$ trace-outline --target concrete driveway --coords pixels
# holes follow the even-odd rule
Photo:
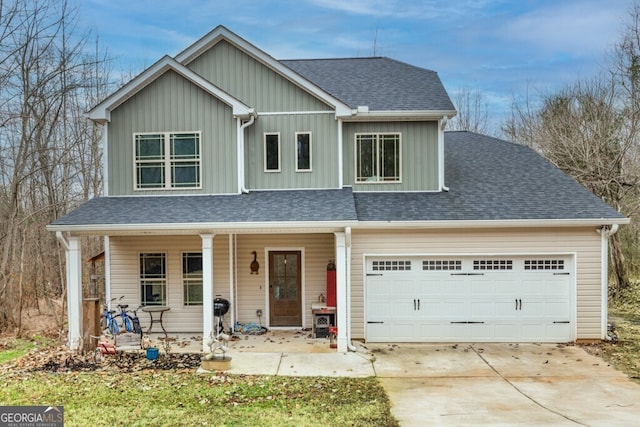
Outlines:
[[[402,426],[460,425],[523,426],[537,425],[570,426],[580,425],[593,426],[630,426],[640,424],[640,386],[596,357],[589,355],[579,347],[550,344],[407,344],[393,345],[368,343],[366,347],[371,351],[375,373],[388,393],[393,405],[392,411]]]

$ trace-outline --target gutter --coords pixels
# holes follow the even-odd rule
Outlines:
[[[66,253],[67,252],[69,251],[69,246],[68,242],[63,235],[61,231],[56,231],[56,237],[57,239],[63,247]]]
[[[345,227],[345,236],[346,258],[346,270],[347,306],[347,326],[346,331],[347,351],[357,352],[357,348],[353,344],[351,340],[351,270],[351,248],[352,244],[351,233],[351,227]]]
[[[238,172],[238,181],[239,193],[249,193],[248,189],[245,186],[245,169],[244,165],[245,139],[244,130],[255,123],[256,114],[254,110],[252,110],[249,119],[246,123],[242,124],[242,119],[238,117],[237,144]]]
[[[610,340],[608,333],[608,263],[609,256],[608,251],[608,239],[618,231],[619,225],[614,223],[609,226],[603,226],[596,231],[601,235],[601,296],[602,306],[601,329],[601,336],[603,340]]]

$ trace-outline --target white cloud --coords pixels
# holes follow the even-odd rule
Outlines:
[[[613,45],[620,33],[622,18],[628,5],[628,1],[620,1],[608,0],[605,5],[600,1],[588,1],[554,2],[547,7],[533,10],[527,13],[516,17],[497,30],[504,33],[505,40],[523,44],[523,47],[547,54],[568,54],[578,56],[600,55]]]

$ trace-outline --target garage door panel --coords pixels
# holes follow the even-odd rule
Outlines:
[[[367,276],[365,293],[367,320],[384,320],[384,324],[366,324],[366,338],[370,341],[391,342],[396,341],[429,342],[476,341],[496,342],[533,341],[564,342],[572,339],[575,326],[569,323],[573,310],[573,278],[568,266],[572,265],[569,257],[533,257],[518,256],[495,260],[490,257],[464,257],[459,261],[435,261],[428,265],[443,265],[454,271],[437,271],[424,269],[425,262],[417,258],[410,259],[411,267],[402,271],[384,272],[381,276]]]

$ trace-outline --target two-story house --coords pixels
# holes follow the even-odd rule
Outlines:
[[[312,305],[327,294],[327,263],[335,263],[337,351],[348,351],[354,338],[374,342],[562,342],[605,337],[607,304],[607,237],[628,220],[527,147],[469,132],[445,132],[446,123],[457,113],[436,73],[384,57],[279,61],[221,25],[173,58],[165,56],[87,113],[90,119],[104,127],[104,197],[94,198],[51,224],[67,253],[69,344],[75,349],[81,341],[81,236],[104,236],[107,294],[131,304],[169,306],[163,321],[168,331],[210,335],[214,329],[213,300],[217,295],[230,301],[227,323],[260,321],[269,328],[312,328],[314,320]]]

